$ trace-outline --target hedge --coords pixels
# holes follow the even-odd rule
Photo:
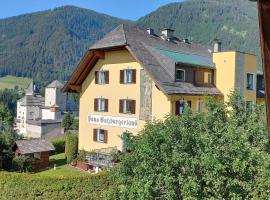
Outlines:
[[[107,173],[103,173],[96,175],[92,175],[86,174],[85,176],[77,177],[65,177],[61,178],[43,177],[33,174],[22,174],[16,173],[0,172],[0,199],[10,200],[17,199],[31,199],[48,200],[69,199],[92,200],[101,200],[106,199],[106,197],[110,184]]]
[[[51,143],[54,145],[55,149],[55,153],[57,154],[64,153],[65,151],[65,137],[61,137],[63,138],[58,138],[51,140]]]
[[[78,136],[70,133],[68,133],[65,138],[66,138],[65,147],[65,154],[67,159],[67,163],[71,163],[73,161],[77,158],[78,148]]]

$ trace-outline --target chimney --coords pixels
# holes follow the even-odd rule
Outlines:
[[[154,29],[152,28],[147,28],[147,31],[149,35],[154,35]]]
[[[215,39],[214,42],[214,53],[221,52],[221,44],[222,44],[219,40]]]
[[[164,40],[168,40],[169,41],[174,38],[174,30],[172,29],[166,28],[164,29],[163,29],[161,33],[162,33],[162,37]]]

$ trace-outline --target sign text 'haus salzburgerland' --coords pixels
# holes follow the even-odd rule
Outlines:
[[[116,127],[129,128],[133,128],[133,129],[137,128],[138,122],[139,121],[135,118],[117,117],[110,116],[98,115],[88,115],[88,123],[98,125],[112,126]]]

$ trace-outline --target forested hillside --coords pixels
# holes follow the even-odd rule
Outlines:
[[[103,37],[106,33],[121,23],[133,23],[139,27],[144,28],[153,27],[157,33],[164,27],[172,28],[176,30],[176,35],[181,38],[188,38],[192,41],[212,45],[214,37],[222,40],[224,49],[246,51],[257,54],[259,49],[258,28],[256,4],[245,0],[190,0],[183,3],[175,3],[164,6],[135,22],[131,22],[95,12],[90,10],[69,6],[62,7],[52,10],[19,16],[0,20],[0,76],[7,75],[23,76],[32,77],[36,80],[47,83],[54,79],[65,80],[69,77],[88,47],[96,41]]]
[[[68,6],[52,10],[30,14],[23,15],[6,19],[0,20],[0,76],[6,75],[25,76],[30,77],[34,76],[35,80],[42,80],[49,82],[54,79],[65,80],[72,72],[77,63],[90,45],[104,36],[104,34],[111,30],[119,24],[125,21],[89,10]]]
[[[236,49],[240,51],[247,51],[253,53],[257,53],[259,44],[258,25],[257,8],[256,3],[245,0],[191,0],[183,3],[175,3],[164,6],[144,17],[138,20],[137,25],[143,28],[151,27],[157,30],[167,27],[176,30],[175,34],[181,38],[187,38],[195,42],[212,45],[214,39],[216,38],[221,40],[225,49],[230,50]]]

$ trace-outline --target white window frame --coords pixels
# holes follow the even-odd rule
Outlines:
[[[202,112],[203,110],[203,100],[198,100],[197,103],[197,110],[198,112]]]
[[[128,106],[127,102],[129,102],[131,104],[132,100],[130,99],[124,99],[123,102],[123,113],[126,114],[131,114],[132,112],[131,105],[130,106],[130,110],[127,110],[127,104]]]
[[[98,84],[102,85],[106,84],[106,72],[102,70],[103,71],[98,71]]]
[[[255,74],[253,73],[247,72],[246,75],[246,89],[249,90],[254,90],[255,88]],[[253,79],[252,84],[252,88],[248,88],[248,81],[249,83],[248,79],[248,75],[252,75]]]
[[[186,79],[186,73],[184,69],[176,69],[176,72],[175,77],[176,81],[185,81]],[[184,78],[182,79],[177,79],[177,71],[183,71],[184,73]]]
[[[97,142],[102,143],[106,142],[105,141],[105,130],[103,129],[97,129]],[[103,140],[101,139],[101,135],[103,131]]]
[[[101,112],[105,112],[105,98],[98,98],[98,111]]]
[[[179,105],[180,103],[179,108],[179,115],[183,115],[185,110],[185,105],[186,107],[187,101],[185,100],[179,100]],[[183,107],[182,112],[180,112],[181,105],[182,103]]]
[[[129,84],[132,83],[133,75],[133,70],[131,69],[125,69],[124,72],[124,82],[125,84]]]

